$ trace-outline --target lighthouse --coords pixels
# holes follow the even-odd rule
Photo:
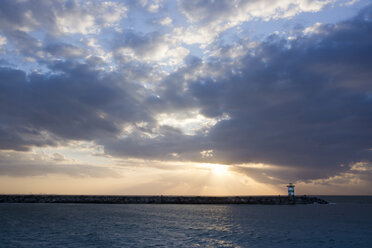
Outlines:
[[[295,185],[291,183],[290,182],[287,186],[288,190],[288,196],[291,198],[295,197],[294,196],[294,189]]]

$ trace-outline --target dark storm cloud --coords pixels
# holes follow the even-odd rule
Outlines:
[[[8,0],[4,0],[0,2],[0,28],[4,30],[31,30],[41,25],[47,26],[51,30],[55,24],[55,17],[53,9],[53,4],[55,6],[59,5],[61,8],[60,1],[55,1],[53,2],[45,0],[16,1]]]
[[[184,106],[199,106],[204,116],[215,117],[227,113],[231,119],[221,121],[206,134],[202,133],[192,137],[181,134],[164,134],[151,139],[135,136],[105,143],[106,152],[116,155],[131,156],[143,158],[170,159],[172,153],[178,153],[177,159],[196,161],[204,161],[234,164],[254,162],[274,164],[292,171],[272,169],[259,170],[255,169],[237,168],[239,172],[263,175],[261,180],[269,180],[270,176],[291,180],[324,178],[344,172],[350,169],[349,165],[359,161],[370,161],[372,157],[372,114],[371,69],[372,37],[371,6],[352,19],[333,25],[320,26],[315,33],[299,36],[297,40],[289,41],[274,35],[270,37],[241,59],[234,59],[234,65],[228,66],[222,63],[225,59],[217,57],[206,66],[211,70],[220,71],[222,76],[218,78],[205,76],[188,82],[188,91],[178,95],[182,90],[183,75],[192,72],[185,67],[164,80],[165,89],[159,90],[160,100],[152,99],[152,107],[158,104],[164,108],[170,103],[180,105],[179,110]],[[213,157],[201,158],[201,150],[213,150]],[[196,65],[195,70],[200,70],[200,66]]]
[[[118,157],[133,157],[151,160],[173,160],[196,161],[200,160],[200,152],[206,146],[203,142],[200,137],[190,136],[184,135],[180,130],[167,126],[160,126],[156,132],[142,130],[142,132],[135,132],[123,139],[111,139],[103,138],[101,141],[105,148],[105,152]],[[147,137],[152,134],[156,134],[157,138],[149,138]]]
[[[23,71],[6,68],[0,69],[0,111],[1,115],[0,126],[0,145],[2,149],[26,150],[28,146],[35,145],[39,146],[46,145],[55,145],[59,140],[50,136],[57,136],[61,139],[84,140],[93,140],[102,136],[114,136],[121,132],[121,123],[151,119],[145,109],[134,97],[140,88],[125,82],[122,76],[114,73],[107,75],[91,68],[87,65],[70,62],[61,62],[49,66],[57,74],[34,74],[26,75]]]
[[[177,112],[186,110],[190,108],[198,108],[197,102],[195,102],[195,98],[191,95],[185,90],[185,84],[188,82],[184,79],[185,75],[194,73],[194,71],[199,70],[201,65],[201,60],[191,56],[187,56],[185,60],[186,60],[186,66],[171,74],[165,78],[157,88],[155,93],[159,95],[159,98],[155,97],[147,99],[147,103],[157,112]]]
[[[372,92],[371,71],[372,37],[371,6],[351,20],[333,25],[325,25],[314,34],[300,37],[294,41],[289,41],[273,36],[256,48],[254,56],[250,55],[243,58],[235,69],[238,73],[228,73],[216,82],[207,78],[196,81],[190,85],[191,92],[198,99],[204,114],[212,117],[226,111],[232,119],[218,123],[211,131],[209,137],[219,159],[230,163],[261,162],[307,168],[311,167],[316,174],[309,177],[321,177],[341,169],[340,164],[347,164],[363,160],[370,160],[372,156],[370,149],[372,145]]]
[[[5,36],[13,52],[32,60],[42,63],[54,56],[71,59],[87,55],[87,51],[82,48],[84,44],[83,38],[73,44],[67,44],[71,40],[71,36],[76,35],[99,34],[101,30],[110,28],[124,17],[128,8],[121,3],[117,2],[87,1],[63,0],[47,1],[49,0],[34,0],[20,1],[4,0],[0,2],[0,35]],[[77,44],[82,47],[76,47]]]
[[[10,44],[14,47],[19,54],[30,58],[41,59],[40,52],[43,51],[42,41],[32,36],[29,32],[36,30],[42,30],[41,34],[55,35],[59,33],[56,21],[57,14],[63,9],[63,4],[59,1],[29,0],[31,1],[12,1],[5,0],[0,2],[0,31],[8,39]]]
[[[152,49],[156,49],[160,42],[162,42],[164,38],[161,34],[157,32],[149,33],[145,35],[138,33],[136,33],[130,30],[126,30],[122,35],[117,35],[115,42],[115,46],[121,48],[121,47],[126,48],[130,48],[132,49],[141,56],[148,52],[151,52]]]
[[[48,45],[47,45],[44,50],[54,56],[65,58],[80,58],[85,56],[83,55],[87,55],[86,51],[83,49],[73,45],[61,43],[53,43]]]
[[[235,169],[239,172],[254,175],[262,181],[269,180],[271,176],[287,180],[323,178],[350,170],[349,164],[372,160],[372,31],[372,7],[368,7],[353,19],[333,25],[318,26],[314,33],[302,34],[290,41],[274,35],[254,48],[246,46],[247,55],[231,59],[223,56],[210,57],[207,62],[191,56],[186,58],[185,65],[161,80],[159,74],[152,77],[155,70],[145,62],[163,54],[157,52],[172,45],[165,35],[157,32],[142,34],[128,31],[114,35],[113,56],[119,63],[120,71],[102,71],[95,66],[103,61],[96,57],[84,60],[86,51],[74,45],[56,41],[52,38],[45,45],[29,34],[28,30],[45,30],[52,36],[61,35],[54,18],[43,6],[49,6],[50,1],[30,1],[22,5],[12,1],[0,1],[0,27],[7,39],[22,55],[33,57],[40,51],[49,53],[54,59],[42,61],[49,73],[29,73],[4,64],[0,69],[0,149],[27,150],[33,146],[57,146],[71,140],[89,140],[103,146],[106,154],[121,157],[134,157],[148,159],[193,161],[238,164],[256,162],[278,165],[273,169],[253,169],[238,165]],[[198,108],[205,117],[216,118],[226,114],[231,118],[223,120],[206,132],[200,131],[193,135],[185,135],[180,129],[155,122],[157,115],[163,113],[169,114],[186,112]],[[225,7],[216,5],[215,13],[198,22],[211,23]],[[67,1],[60,9],[74,8],[74,2]],[[203,157],[201,151],[211,151],[213,156]],[[182,8],[195,9],[194,2],[189,6],[184,2]],[[129,49],[131,54],[119,54],[122,48]],[[15,171],[22,171],[22,165],[15,165]],[[1,160],[3,171],[10,171]],[[44,10],[45,14],[37,15],[39,10]],[[77,60],[54,60],[60,58]],[[286,173],[287,168],[291,169],[291,174]],[[33,23],[30,15],[37,21]]]
[[[12,44],[12,45],[16,47],[18,53],[22,54],[23,56],[32,57],[37,57],[37,52],[41,50],[41,42],[31,36],[27,33],[23,31],[16,30],[12,30],[7,32],[7,37]]]

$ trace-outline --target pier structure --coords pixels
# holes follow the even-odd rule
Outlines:
[[[311,204],[316,203],[323,204],[327,204],[327,202],[319,198],[306,196],[298,196],[291,198],[284,196],[162,196],[151,195],[145,196],[117,195],[0,195],[0,204],[3,203],[77,203],[100,204],[253,204],[276,205],[284,205],[299,204]]]

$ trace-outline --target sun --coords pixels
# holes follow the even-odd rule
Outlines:
[[[226,174],[230,172],[229,171],[230,166],[228,165],[220,164],[216,164],[204,163],[206,164],[202,164],[201,166],[210,170],[215,174],[220,175]]]

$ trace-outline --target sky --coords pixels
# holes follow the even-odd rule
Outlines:
[[[285,195],[288,182],[296,183],[296,194],[372,194],[372,0],[199,0],[82,1],[78,0],[1,0],[0,5],[0,193],[36,194],[195,195]]]

